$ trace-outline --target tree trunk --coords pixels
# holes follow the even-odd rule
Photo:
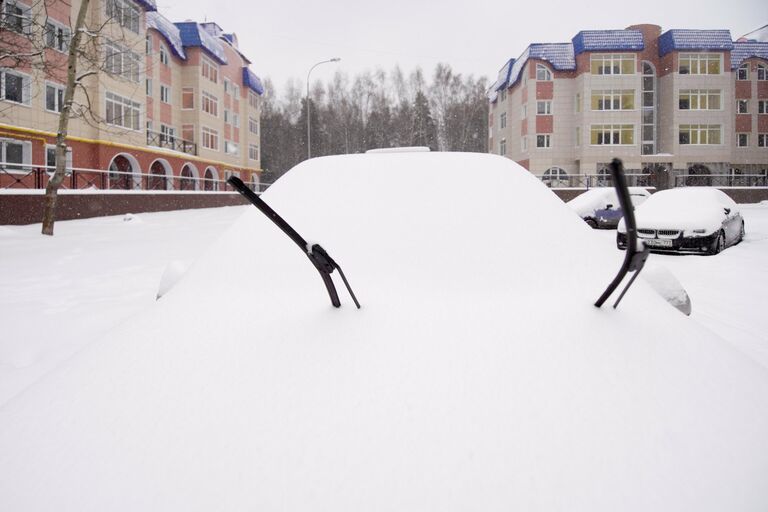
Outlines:
[[[77,59],[90,0],[82,0],[79,10],[68,53],[67,83],[64,95],[64,103],[59,118],[59,125],[57,133],[55,151],[55,173],[48,183],[46,189],[44,209],[42,223],[42,234],[52,236],[54,231],[55,212],[58,191],[66,175],[67,147],[66,140],[68,132],[68,125],[77,82]]]

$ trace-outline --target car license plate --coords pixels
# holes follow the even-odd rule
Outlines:
[[[644,243],[649,246],[654,247],[672,247],[673,241],[669,239],[643,239]]]

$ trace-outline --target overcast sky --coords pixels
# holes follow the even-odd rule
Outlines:
[[[328,80],[337,68],[353,75],[367,69],[391,69],[398,63],[406,73],[420,65],[429,77],[436,63],[447,62],[456,72],[488,77],[491,81],[508,58],[518,56],[531,42],[566,42],[582,29],[615,29],[641,23],[659,24],[664,28],[729,28],[734,39],[768,23],[768,8],[764,0],[744,0],[683,2],[674,0],[609,1],[601,0],[591,2],[558,0],[547,2],[529,0],[525,9],[517,7],[521,2],[510,0],[395,0],[372,2],[360,0],[335,0],[300,2],[284,0],[157,0],[160,12],[172,20],[216,21],[225,31],[237,33],[241,49],[252,61],[252,68],[260,77],[270,77],[279,91],[290,78],[299,79],[303,85],[308,70],[315,62],[341,56],[341,63],[320,65],[312,74],[312,80]]]

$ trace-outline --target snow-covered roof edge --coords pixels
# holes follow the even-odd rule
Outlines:
[[[184,50],[179,28],[158,12],[149,12],[146,17],[147,21],[147,29],[151,28],[156,30],[164,37],[171,47],[175,55],[181,59],[186,60],[186,55]]]
[[[212,56],[221,64],[227,64],[227,59],[221,41],[213,37],[207,32],[196,22],[178,22],[174,24],[179,29],[183,47],[200,47],[207,51]]]
[[[732,51],[731,52],[731,69],[737,69],[743,61],[749,58],[755,57],[768,60],[768,42],[736,42]]]
[[[688,50],[693,51],[728,51],[733,49],[733,42],[729,30],[709,30],[687,29],[672,29],[662,33],[658,40],[659,52],[659,56],[663,56],[673,51],[684,51]]]
[[[264,88],[260,78],[248,68],[244,66],[243,71],[243,84],[247,87],[255,92],[261,96],[264,92]]]

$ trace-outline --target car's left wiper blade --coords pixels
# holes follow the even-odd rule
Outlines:
[[[310,246],[304,238],[267,204],[251,190],[237,176],[230,176],[227,182],[262,212],[290,238],[307,256],[320,274],[334,307],[340,307],[340,302],[337,291],[333,282],[331,275],[334,270],[338,270],[341,277],[350,295],[358,309],[361,307],[346,278],[341,268],[319,244],[314,244]]]
[[[641,250],[637,249],[638,241],[634,208],[631,201],[621,160],[613,159],[609,166],[621,207],[623,211],[627,235],[627,244],[625,258],[618,273],[594,305],[599,308],[611,295],[629,272],[635,272],[614,304],[613,308],[616,308],[642,269],[650,253],[650,249],[643,242]]]

